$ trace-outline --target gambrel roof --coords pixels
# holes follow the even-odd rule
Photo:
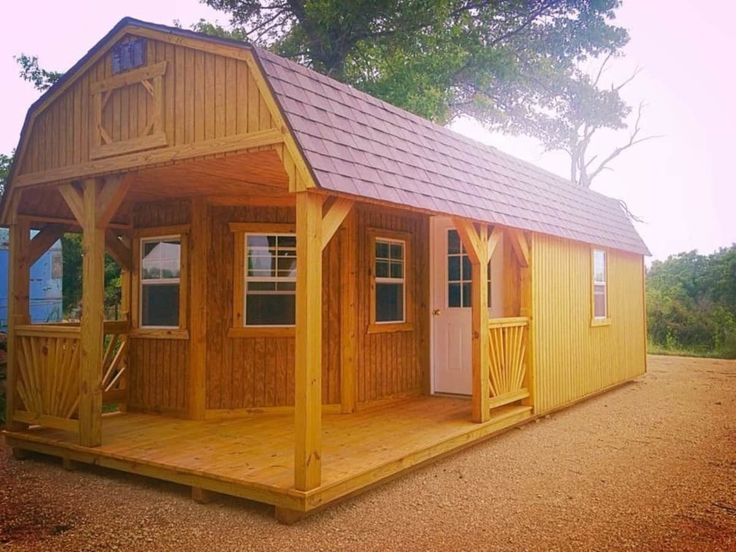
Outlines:
[[[264,78],[317,186],[326,190],[436,213],[458,216],[642,254],[649,253],[620,202],[593,191],[577,187],[560,177],[460,135],[295,63],[248,44],[171,27],[125,18],[113,29],[54,86],[30,108],[29,116],[51,98],[101,49],[107,47],[113,36],[144,29],[200,44],[214,43],[252,51]],[[11,172],[10,189],[15,178]]]
[[[444,128],[302,66],[261,49],[254,49],[269,83],[319,186],[330,190],[542,233],[643,254],[649,253],[620,202],[593,191],[572,185],[565,179]]]

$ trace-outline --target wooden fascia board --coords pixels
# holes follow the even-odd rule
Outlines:
[[[251,49],[247,53],[246,61],[260,93],[270,112],[284,136],[284,144],[292,159],[307,188],[316,188],[318,187],[307,162],[293,134],[285,116],[266,77],[263,69],[257,55]]]

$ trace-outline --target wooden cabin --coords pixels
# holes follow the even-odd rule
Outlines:
[[[202,500],[207,492],[225,493],[275,505],[278,518],[287,521],[437,457],[641,375],[645,372],[644,245],[620,203],[463,137],[275,55],[241,43],[125,18],[29,109],[2,206],[2,222],[10,227],[11,285],[6,440],[19,456],[30,450],[61,457],[67,467],[84,462],[185,484]],[[83,312],[78,323],[30,324],[28,308],[29,266],[65,231],[83,234]],[[122,317],[106,321],[103,305],[103,258],[107,251],[122,267]]]

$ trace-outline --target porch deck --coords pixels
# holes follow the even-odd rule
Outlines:
[[[255,414],[244,418],[221,420],[193,421],[148,414],[128,413],[103,417],[103,445],[95,448],[80,447],[75,434],[49,428],[33,428],[23,431],[5,433],[6,441],[11,446],[161,479],[272,504],[284,508],[305,512],[359,491],[391,476],[531,418],[531,407],[505,406],[494,410],[490,421],[480,424],[470,422],[471,401],[458,398],[435,397],[419,397],[352,414],[323,414],[322,485],[312,491],[300,492],[293,488],[294,466],[294,441],[293,416],[289,414]]]

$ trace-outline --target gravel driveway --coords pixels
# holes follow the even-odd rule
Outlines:
[[[87,466],[73,473],[62,470],[58,461],[38,456],[23,462],[14,461],[5,447],[0,448],[0,550],[293,550],[440,550],[463,549],[500,550],[736,550],[736,362],[650,356],[649,373],[637,381],[476,446],[329,509],[288,528],[275,523],[270,507],[221,496],[207,506],[192,502],[187,488]]]

